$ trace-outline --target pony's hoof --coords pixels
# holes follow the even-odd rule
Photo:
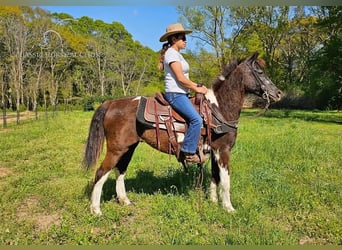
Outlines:
[[[232,205],[228,205],[224,206],[224,208],[228,213],[232,213],[236,211],[235,210]]]
[[[102,214],[102,213],[99,207],[95,207],[91,205],[90,207],[90,211],[92,215],[99,216],[103,215]]]
[[[127,198],[116,198],[117,203],[120,203],[118,204],[127,206],[128,205],[132,205],[132,202]]]

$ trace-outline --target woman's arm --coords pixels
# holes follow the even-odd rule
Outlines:
[[[202,86],[197,85],[197,84],[184,76],[181,64],[181,63],[176,61],[170,63],[170,67],[173,72],[175,76],[177,81],[178,81],[184,86],[196,92],[205,94],[207,93],[207,89],[204,85]]]

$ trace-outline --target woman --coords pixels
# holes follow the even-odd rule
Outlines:
[[[166,29],[166,33],[160,37],[160,42],[168,41],[163,46],[159,68],[164,69],[165,75],[165,90],[164,97],[169,102],[173,109],[177,111],[187,122],[188,126],[180,152],[179,157],[179,161],[185,161],[188,163],[200,163],[205,159],[200,159],[198,152],[196,153],[197,148],[200,137],[200,132],[203,122],[201,117],[195,109],[189,99],[190,90],[200,93],[207,94],[207,88],[190,80],[189,75],[189,65],[180,53],[180,50],[186,48],[186,34],[191,33],[191,30],[185,30],[180,23],[170,24]]]

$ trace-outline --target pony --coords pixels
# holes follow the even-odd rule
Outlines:
[[[104,140],[106,139],[106,154],[100,166],[96,171],[90,201],[90,209],[92,214],[101,215],[100,205],[103,186],[111,172],[115,172],[117,202],[123,205],[128,205],[132,203],[127,196],[124,179],[129,163],[138,144],[143,141],[162,152],[169,153],[169,137],[166,131],[161,130],[157,143],[156,128],[148,127],[137,120],[137,112],[141,96],[132,96],[103,102],[94,113],[91,121],[83,159],[83,165],[87,170],[95,165],[103,149]],[[221,114],[229,124],[234,124],[234,128],[225,133],[218,135],[211,133],[211,144],[209,149],[211,168],[211,181],[209,187],[210,200],[217,204],[220,198],[222,207],[228,212],[234,211],[230,196],[230,153],[235,143],[237,136],[237,126],[246,93],[252,93],[265,99],[267,103],[279,101],[283,94],[268,77],[263,70],[264,61],[258,57],[258,51],[244,59],[237,59],[232,61],[223,68],[221,74],[214,80],[205,97]]]

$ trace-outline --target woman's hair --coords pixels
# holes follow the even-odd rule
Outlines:
[[[164,68],[164,56],[169,47],[170,47],[170,43],[168,41],[166,44],[165,42],[162,46],[162,48],[160,52],[158,67],[159,70],[163,70]]]
[[[181,34],[183,33],[176,33],[178,34],[171,35],[167,38],[168,42],[167,42],[162,45],[162,49],[161,49],[159,58],[158,67],[159,70],[163,70],[164,68],[164,56],[169,47],[173,46],[172,45],[172,38],[174,37],[178,38],[177,37]]]

